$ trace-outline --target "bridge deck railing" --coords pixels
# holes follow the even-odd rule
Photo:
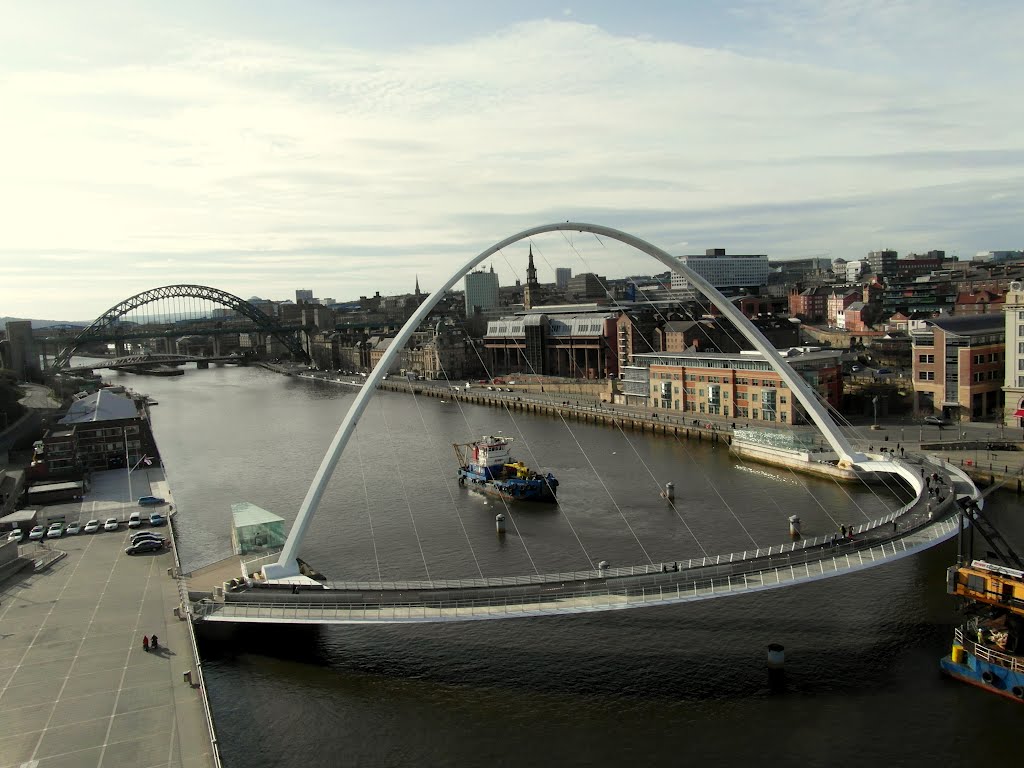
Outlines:
[[[218,615],[223,620],[286,622],[365,621],[372,622],[490,618],[500,615],[539,615],[669,603],[781,586],[786,583],[817,579],[902,556],[936,540],[949,537],[959,524],[956,518],[949,518],[928,526],[927,532],[854,551],[789,566],[773,567],[754,572],[651,585],[623,586],[606,585],[598,589],[558,593],[386,603],[258,602],[195,603],[196,616],[210,618]]]

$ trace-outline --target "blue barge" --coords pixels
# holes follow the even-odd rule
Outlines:
[[[975,559],[970,565],[952,566],[947,573],[947,592],[965,599],[968,616],[965,625],[956,628],[951,653],[940,661],[941,670],[949,676],[1018,702],[1024,702],[1024,571]]]
[[[484,436],[481,440],[463,444],[453,444],[459,464],[458,477],[459,484],[475,491],[500,498],[507,501],[522,501],[555,503],[559,482],[550,472],[543,474],[533,471],[525,464],[512,460],[510,446],[515,438]]]

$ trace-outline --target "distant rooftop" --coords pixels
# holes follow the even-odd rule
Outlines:
[[[960,335],[986,334],[1005,330],[1005,322],[1002,314],[993,314],[978,314],[932,318],[925,320],[926,325],[933,325],[945,331]]]

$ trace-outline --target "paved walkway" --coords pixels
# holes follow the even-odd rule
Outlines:
[[[23,382],[18,385],[22,390],[24,395],[18,402],[26,408],[43,409],[58,409],[62,407],[61,401],[53,396],[52,390],[48,387],[37,384]]]
[[[69,554],[46,571],[12,579],[0,586],[0,712],[4,722],[0,737],[0,766],[77,767],[214,766],[201,691],[183,683],[183,671],[196,669],[188,627],[171,613],[179,601],[177,582],[166,573],[175,563],[170,551],[130,557],[123,552],[129,533],[123,528],[118,531],[62,538],[48,544]],[[144,653],[140,643],[144,634],[160,636],[161,651]]]

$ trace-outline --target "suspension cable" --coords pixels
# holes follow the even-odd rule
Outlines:
[[[417,527],[405,481],[400,468],[401,466],[390,427],[388,422],[386,413],[382,407],[381,412],[382,420],[394,462],[395,472],[398,474],[399,482],[406,505],[428,581],[430,580],[430,571],[424,551],[421,538]]]

